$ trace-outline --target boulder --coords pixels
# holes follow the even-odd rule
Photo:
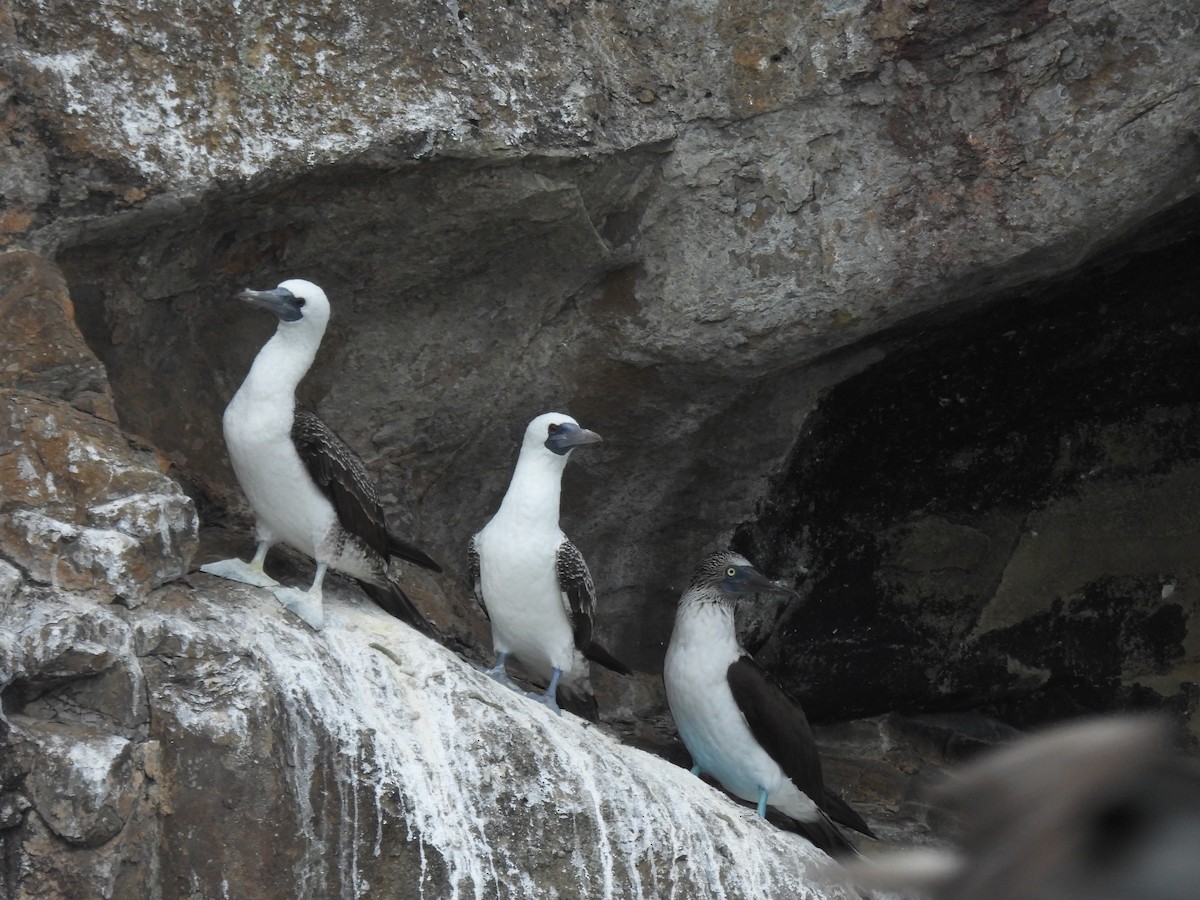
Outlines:
[[[751,645],[771,670],[821,718],[880,714],[894,710],[979,708],[1024,728],[1101,710],[1161,708],[1197,736],[1195,625],[1200,606],[1200,523],[1193,514],[1200,490],[1200,373],[1190,361],[1200,333],[1193,295],[1200,269],[1194,237],[1118,268],[1104,265],[1074,281],[995,308],[972,321],[932,322],[904,336],[904,345],[824,395],[757,517],[739,532],[738,543],[769,568],[791,573],[804,564],[804,598],[768,619]]]
[[[35,580],[130,603],[187,571],[198,543],[198,520],[193,503],[176,482],[160,471],[161,457],[133,446],[114,420],[111,395],[102,366],[83,341],[74,323],[64,284],[56,270],[28,252],[11,252],[0,255],[0,277],[13,278],[0,303],[9,312],[11,328],[0,348],[4,376],[0,386],[6,408],[0,415],[0,553]]]
[[[677,892],[688,896],[850,898],[825,857],[801,838],[776,828],[680,767],[628,746],[575,716],[556,717],[375,608],[356,587],[332,577],[327,587],[327,626],[316,634],[284,610],[269,592],[198,575],[157,591],[137,609],[111,608],[63,591],[30,586],[3,608],[0,626],[18,640],[3,649],[4,759],[22,775],[6,804],[21,813],[2,822],[8,897],[25,898],[197,895],[275,897],[656,896]]]

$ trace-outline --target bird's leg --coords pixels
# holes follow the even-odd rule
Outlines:
[[[544,705],[551,710],[557,715],[561,716],[561,710],[556,700],[556,693],[558,684],[563,672],[561,668],[552,668],[552,677],[546,691],[542,694],[530,694],[531,697]]]
[[[497,651],[496,657],[494,665],[490,668],[479,667],[479,669],[495,681],[515,691],[521,692],[519,687],[507,676],[505,665],[509,653],[504,651]]]
[[[691,774],[698,777],[702,775],[702,767],[698,764],[694,764],[691,768]]]
[[[236,558],[228,559],[206,564],[200,567],[200,571],[230,580],[259,587],[278,587],[279,583],[264,572],[263,565],[267,553],[271,545],[268,541],[259,541],[255,555],[249,563]]]
[[[322,585],[328,564],[318,562],[313,584],[308,591],[302,591],[296,588],[286,587],[277,587],[273,592],[282,605],[294,613],[316,630],[321,630],[324,622]]]
[[[757,807],[757,813],[759,817],[766,818],[768,792],[763,788],[759,786],[759,797]]]

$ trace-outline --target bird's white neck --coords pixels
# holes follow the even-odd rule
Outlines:
[[[239,391],[254,400],[269,400],[282,396],[293,397],[297,385],[310,368],[320,344],[321,335],[306,330],[280,327],[275,334],[261,349]]]
[[[737,640],[733,605],[708,591],[691,588],[680,599],[671,641],[679,640],[691,645],[709,648],[722,659],[734,658],[742,652]]]
[[[527,452],[523,450],[519,456],[509,487],[496,515],[539,523],[550,523],[557,529],[559,519],[561,480],[567,457],[547,452]]]

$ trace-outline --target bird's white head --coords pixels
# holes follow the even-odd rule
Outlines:
[[[315,334],[318,341],[323,334],[330,316],[330,306],[324,290],[311,282],[299,279],[290,279],[281,283],[273,290],[264,291],[244,290],[237,296],[244,301],[269,310],[278,317],[280,331],[295,331]]]
[[[565,458],[575,446],[601,442],[600,434],[581,427],[575,419],[565,414],[552,412],[540,415],[531,421],[527,427],[521,451],[537,452],[546,451]]]

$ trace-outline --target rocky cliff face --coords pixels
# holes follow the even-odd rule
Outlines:
[[[113,608],[44,588],[26,587],[6,602],[4,626],[16,639],[4,649],[10,666],[4,691],[7,795],[6,897],[292,897],[704,896],[852,897],[819,867],[820,854],[804,841],[758,820],[682,768],[630,747],[572,717],[556,718],[375,609],[354,589],[334,587],[329,625],[319,637],[302,628],[265,592],[230,587],[203,576],[158,591],[136,610]]]
[[[369,890],[339,874],[388,854],[369,832],[424,834],[416,804],[353,818],[400,777],[359,728],[333,724],[265,662],[248,663],[240,594],[185,580],[197,561],[249,550],[247,513],[222,449],[219,414],[273,325],[229,299],[236,288],[310,277],[331,295],[334,321],[302,394],[365,458],[399,530],[417,537],[448,569],[446,577],[408,576],[415,598],[468,656],[487,646],[486,630],[464,592],[462,547],[502,496],[525,421],[548,408],[565,408],[606,439],[566,470],[564,524],[588,557],[601,592],[600,637],[642,670],[638,679],[599,681],[607,727],[680,761],[657,680],[676,595],[697,557],[731,538],[772,573],[808,579],[796,607],[746,609],[748,636],[777,674],[821,717],[978,707],[1020,723],[1121,704],[1165,706],[1190,721],[1196,701],[1197,530],[1192,523],[1199,388],[1186,354],[1200,328],[1187,286],[1196,252],[1198,15],[1182,0],[1080,2],[618,3],[273,4],[66,4],[19,0],[1,16],[0,237],[0,387],[0,592],[7,620],[42,630],[4,631],[5,715],[6,859],[40,859],[17,873],[43,888],[87,844],[87,867],[184,893],[202,854],[196,823],[221,818],[235,847],[262,822],[291,822],[292,842],[246,837],[244,866],[287,873],[315,896]],[[240,718],[222,732],[154,699],[182,677],[189,704],[227,711],[227,665],[257,681],[274,718],[243,743]],[[301,790],[292,776],[298,715],[326,754],[352,753],[357,789]],[[205,793],[251,755],[266,791],[223,813]],[[417,837],[462,893],[503,894],[515,881],[478,882],[448,843]],[[376,674],[382,651],[351,647],[353,676],[317,645],[296,649],[333,683]],[[169,756],[170,734],[193,735],[234,755]],[[402,666],[454,666],[433,649],[406,645]],[[635,868],[641,879],[674,877],[664,857]],[[268,603],[263,634],[289,641]],[[212,610],[212,641],[196,638],[200,610]],[[304,577],[304,562],[282,555],[278,571]],[[71,758],[87,784],[61,788]],[[869,782],[880,770],[858,762],[846,771]]]
[[[15,336],[37,335],[37,341],[7,348],[5,402],[12,415],[0,432],[0,549],[0,837],[6,898],[295,897],[706,896],[851,897],[808,843],[765,823],[680,767],[630,746],[572,716],[562,718],[492,682],[467,662],[379,611],[355,588],[334,579],[327,585],[328,625],[319,635],[285,612],[271,594],[190,572],[199,526],[191,500],[103,416],[112,410],[102,370],[78,337],[61,278],[31,254],[11,252],[0,258],[8,290],[2,302]]]
[[[835,387],[822,399],[757,519],[742,528],[737,539],[763,564],[787,567],[797,551],[812,570],[807,599],[786,610],[762,638],[761,654],[819,716],[875,713],[900,706],[989,708],[1022,725],[1121,708],[1161,707],[1190,722],[1196,707],[1196,622],[1200,520],[1194,513],[1200,474],[1200,373],[1190,361],[1200,340],[1194,295],[1200,242],[1193,238],[1114,270],[1103,266],[1066,284],[1000,307],[968,323],[926,323],[878,363]]]

